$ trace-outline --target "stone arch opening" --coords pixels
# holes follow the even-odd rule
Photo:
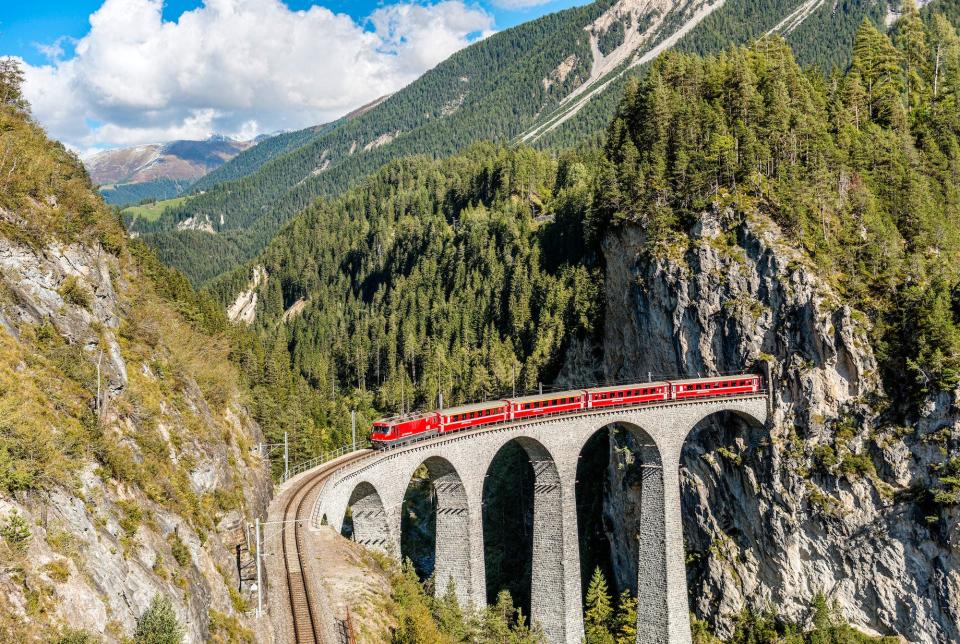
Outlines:
[[[322,526],[324,526],[329,525],[327,517],[328,516],[324,513],[321,517],[320,524]]]
[[[488,602],[494,602],[500,590],[509,589],[516,603],[524,612],[543,626],[548,641],[562,641],[565,623],[562,494],[559,471],[552,455],[538,440],[521,436],[511,440],[500,449],[490,464],[484,484],[484,518],[483,525]]]
[[[747,551],[762,552],[774,547],[769,541],[777,537],[763,527],[769,524],[764,517],[775,506],[762,500],[762,491],[756,483],[768,476],[775,460],[769,435],[763,422],[747,413],[729,410],[720,410],[706,415],[694,424],[683,443],[679,462],[680,498],[690,610],[702,619],[713,619],[720,604],[716,600],[716,591],[731,580],[723,578],[731,574],[729,560],[738,558],[738,554]]]
[[[401,523],[401,555],[410,558],[422,580],[433,576],[435,593],[442,596],[453,583],[459,601],[464,607],[468,604],[471,579],[470,515],[468,500],[461,477],[452,464],[442,457],[433,456],[426,459],[415,471],[407,487],[402,506]]]
[[[637,642],[663,641],[668,628],[667,569],[663,464],[660,450],[648,431],[632,423],[615,422],[598,429],[582,446],[578,460],[576,489],[581,571],[581,588],[584,598],[592,574],[598,566],[604,573],[614,597],[626,589],[637,599]]]
[[[662,466],[660,452],[651,436],[643,429],[633,424],[620,422],[609,424],[597,430],[582,446],[578,460],[576,482],[577,512],[580,552],[582,592],[584,597],[593,571],[599,566],[616,594],[626,589],[636,597],[638,586],[646,585],[638,576],[638,563],[644,538],[652,536],[653,521],[663,513]],[[659,532],[655,537],[662,540]]]
[[[380,495],[374,486],[368,482],[362,481],[356,486],[350,496],[341,532],[344,536],[352,538],[359,544],[386,552],[396,552],[396,545],[390,529],[390,524],[388,516]]]

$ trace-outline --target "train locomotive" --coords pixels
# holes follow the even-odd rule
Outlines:
[[[610,407],[627,407],[678,400],[756,394],[763,390],[761,377],[752,373],[727,376],[619,385],[548,393],[476,403],[379,420],[373,423],[370,439],[374,448],[381,449],[412,441],[448,433],[480,428],[490,425],[521,421],[537,417],[567,414]]]

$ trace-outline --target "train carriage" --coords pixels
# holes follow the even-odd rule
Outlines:
[[[509,403],[504,400],[486,402],[464,405],[440,410],[441,433],[446,433],[505,421],[509,419]]]
[[[578,391],[568,391],[513,398],[506,400],[510,405],[511,417],[513,420],[579,410],[584,408],[584,390]]]
[[[682,399],[700,397],[709,397],[755,393],[760,391],[760,377],[755,375],[747,374],[740,375],[703,378],[671,382],[671,399]]]
[[[612,386],[587,389],[585,393],[587,397],[587,409],[637,404],[647,402],[669,400],[670,386],[668,382],[650,382],[648,383]]]
[[[375,449],[447,433],[513,421],[585,410],[638,405],[674,400],[757,394],[763,391],[762,378],[752,373],[685,380],[640,383],[557,392],[463,405],[436,411],[381,420],[374,422],[370,438]]]

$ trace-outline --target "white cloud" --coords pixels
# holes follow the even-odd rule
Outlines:
[[[514,10],[519,9],[524,9],[547,4],[552,0],[492,0],[493,5],[501,8]]]
[[[448,0],[426,5],[405,3],[382,6],[371,15],[366,28],[348,16],[315,6],[305,11],[292,11],[279,0],[205,0],[204,6],[183,14],[176,22],[164,22],[161,16],[162,0],[107,0],[90,18],[91,32],[74,43],[74,55],[63,61],[53,47],[51,64],[26,67],[25,91],[37,118],[53,136],[80,150],[184,138],[202,138],[216,132],[248,137],[257,133],[296,128],[331,120],[386,93],[396,91],[477,37],[491,32],[494,18],[483,10],[459,0]]]

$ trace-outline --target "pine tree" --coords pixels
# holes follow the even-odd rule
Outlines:
[[[25,116],[29,114],[30,106],[23,94],[22,89],[25,78],[23,70],[19,62],[11,57],[2,57],[0,61],[0,105],[12,108],[18,113]]]
[[[910,109],[915,109],[921,102],[926,91],[926,80],[928,73],[930,54],[922,21],[914,0],[903,0],[902,14],[896,25],[897,33],[896,44],[903,53],[903,59],[905,67],[907,103]]]
[[[893,45],[887,35],[879,31],[869,19],[865,19],[858,30],[854,44],[853,68],[857,70],[865,86],[871,119],[883,125],[898,127],[904,125],[904,117],[901,96],[903,85],[903,72],[901,66],[902,55]]]
[[[615,621],[613,627],[616,644],[635,644],[636,640],[637,604],[637,598],[632,596],[628,589],[624,589],[620,595],[618,601],[618,606]]]
[[[946,87],[947,91],[958,89],[957,81],[960,76],[960,40],[954,27],[942,14],[935,14],[932,19],[931,32],[931,63],[933,70],[932,90],[934,99],[939,98],[942,88]]]
[[[585,602],[585,644],[614,644],[614,638],[610,631],[610,620],[613,614],[613,610],[606,580],[598,566],[594,572],[588,587]]]

